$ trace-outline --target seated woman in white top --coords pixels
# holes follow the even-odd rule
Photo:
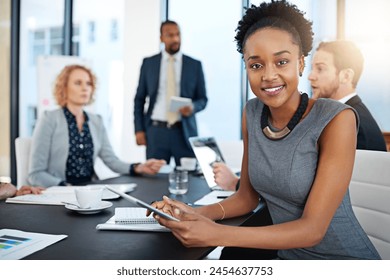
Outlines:
[[[61,108],[51,111],[46,111],[38,121],[33,134],[30,159],[29,174],[28,181],[33,185],[38,185],[47,187],[57,185],[84,185],[91,181],[95,178],[94,165],[97,156],[113,171],[120,174],[129,174],[133,176],[144,174],[156,174],[166,162],[162,160],[150,159],[143,163],[130,164],[122,161],[115,155],[110,144],[102,119],[99,115],[85,112],[84,107],[92,102],[96,86],[96,79],[93,73],[86,67],[79,65],[69,65],[64,68],[58,76],[55,85],[54,95],[58,104]]]

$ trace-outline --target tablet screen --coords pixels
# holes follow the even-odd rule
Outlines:
[[[214,175],[212,165],[215,162],[224,162],[224,159],[214,137],[190,137],[189,140],[196,157],[201,168],[206,181],[210,188],[216,187],[217,186],[214,179]]]
[[[119,191],[107,185],[106,184],[106,188],[115,193],[116,193],[124,198],[129,201],[141,207],[145,208],[158,215],[167,219],[175,221],[179,221],[178,219],[172,216],[153,207],[151,205],[144,202],[134,197]]]

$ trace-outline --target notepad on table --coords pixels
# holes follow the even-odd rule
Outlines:
[[[106,223],[96,225],[96,229],[101,230],[121,230],[144,231],[167,232],[171,230],[159,224],[152,216],[148,217],[146,215],[146,209],[141,207],[116,207],[115,210],[115,215],[109,219]]]
[[[115,208],[115,223],[118,224],[158,224],[158,222],[151,216],[146,217],[146,210],[145,208],[137,207],[118,207],[120,208]]]

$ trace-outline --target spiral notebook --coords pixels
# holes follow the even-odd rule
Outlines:
[[[110,218],[106,223],[96,225],[96,229],[101,230],[122,230],[141,231],[145,231],[166,232],[171,231],[165,227],[160,225],[153,217],[146,217],[146,209],[141,207],[116,207],[115,210],[115,215]]]
[[[158,222],[151,216],[146,217],[146,210],[145,208],[137,207],[118,207],[120,208],[115,208],[115,223],[118,224],[158,224]]]

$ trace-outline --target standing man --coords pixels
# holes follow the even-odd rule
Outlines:
[[[312,88],[313,98],[330,98],[346,104],[354,108],[357,112],[360,120],[357,138],[357,149],[386,151],[386,144],[382,132],[373,117],[356,92],[356,87],[362,72],[364,59],[362,54],[353,42],[341,40],[329,42],[322,42],[318,47],[312,61],[312,70],[309,76]]]
[[[181,39],[179,26],[176,22],[168,20],[161,24],[160,31],[160,40],[166,47],[161,53],[144,59],[141,67],[139,83],[134,101],[134,117],[136,141],[138,145],[146,145],[146,158],[157,158],[164,159],[169,163],[171,156],[175,158],[176,166],[180,165],[180,157],[195,157],[187,138],[198,135],[195,114],[206,107],[207,101],[204,76],[201,62],[185,55],[180,52]],[[192,99],[192,105],[181,107],[176,113],[169,110],[172,95]],[[147,97],[149,102],[148,108],[144,110]]]

